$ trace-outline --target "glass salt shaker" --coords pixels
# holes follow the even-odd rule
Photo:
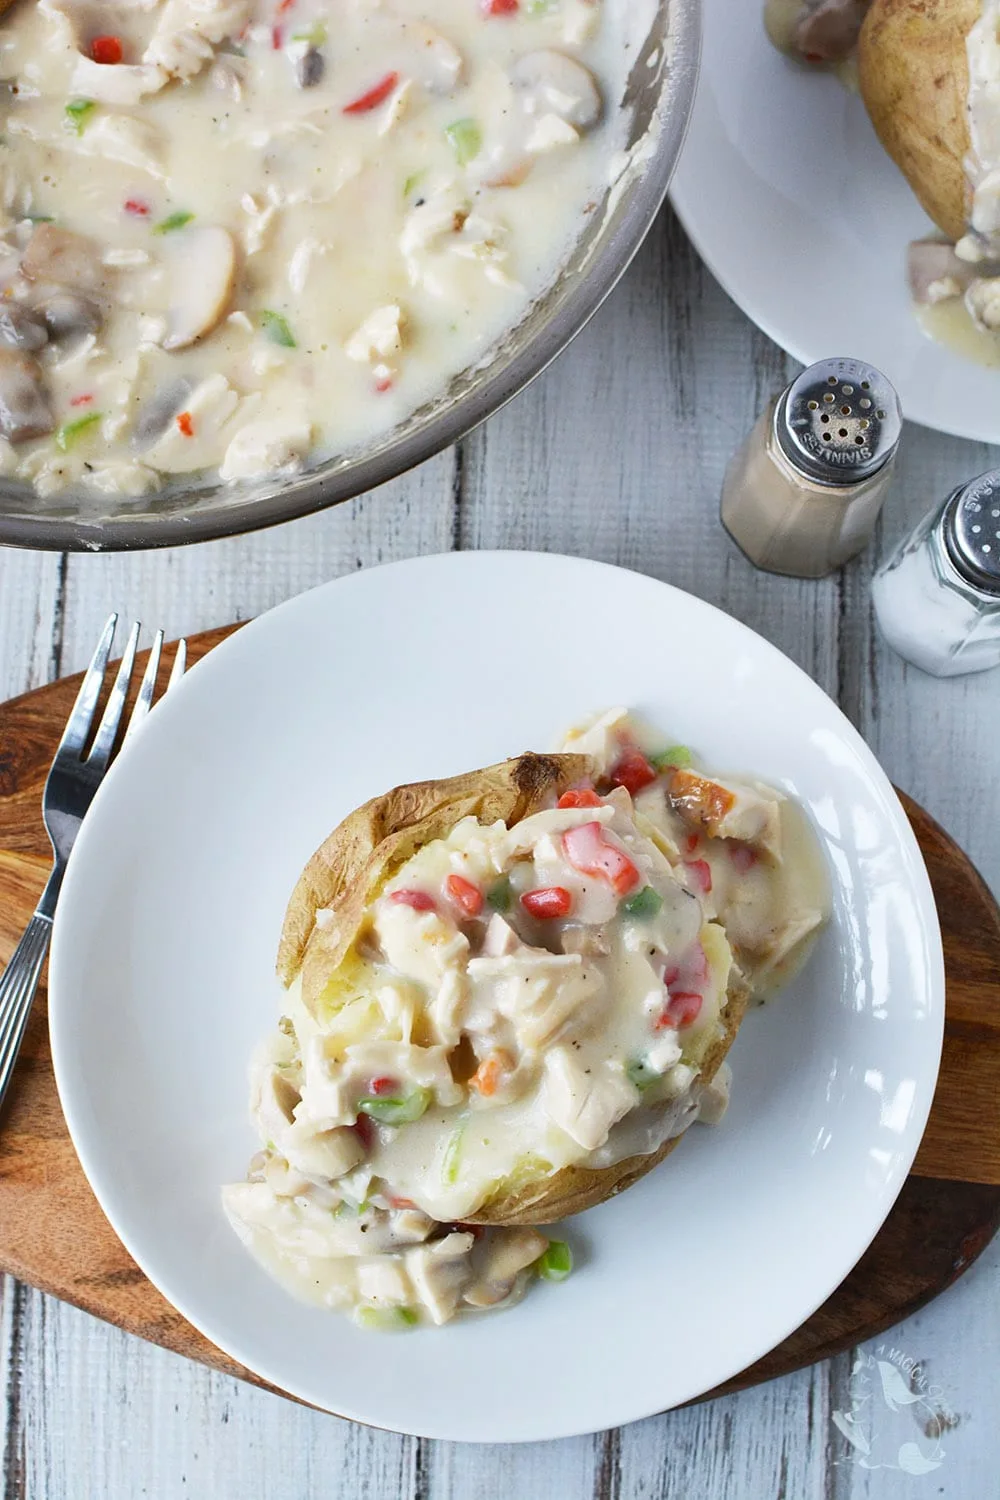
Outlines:
[[[772,572],[801,577],[821,577],[862,551],[870,540],[888,488],[902,427],[902,415],[897,394],[888,379],[874,367],[854,359],[833,357],[808,367],[768,406],[728,466],[722,491],[721,519],[730,536],[757,567]]]
[[[1000,470],[992,470],[959,487],[919,523],[876,574],[873,584],[873,602],[880,629],[891,646],[903,657],[931,675],[950,676],[982,671],[1000,664]]]

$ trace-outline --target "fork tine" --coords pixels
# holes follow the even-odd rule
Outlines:
[[[137,621],[132,627],[117,675],[91,749],[86,759],[86,764],[96,771],[103,773],[108,764],[120,722],[134,664],[141,625]]]
[[[114,612],[109,616],[94,654],[84,677],[56,754],[57,759],[63,755],[80,756],[86,743],[101,690],[119,616]]]
[[[147,716],[152,705],[159,666],[164,634],[163,630],[157,630],[148,658],[147,665],[123,741],[122,748],[128,743],[138,727]]]
[[[187,648],[186,638],[180,638],[177,643],[176,651],[174,660],[168,681],[166,690],[167,694],[173,689],[183,676],[186,670]]]

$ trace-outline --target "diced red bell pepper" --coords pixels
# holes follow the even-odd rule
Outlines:
[[[407,906],[417,911],[424,912],[431,912],[436,911],[436,904],[432,897],[423,891],[407,889],[400,889],[390,893],[389,900],[397,904]]]
[[[670,1028],[680,1030],[693,1024],[700,1013],[703,1003],[703,994],[694,986],[704,986],[709,977],[709,962],[703,946],[700,942],[683,956],[681,961],[665,970],[663,980],[668,993],[665,1007],[653,1024],[655,1030]]]
[[[71,398],[69,405],[72,407],[78,407],[92,403],[94,398],[92,393],[84,393]]]
[[[95,38],[91,44],[91,57],[98,64],[112,65],[120,63],[123,57],[123,50],[122,43],[119,37],[114,35],[102,35]]]
[[[564,887],[557,887],[540,888],[523,893],[520,898],[521,904],[529,914],[538,919],[551,919],[567,916],[572,908],[572,896]]]
[[[730,860],[739,874],[744,875],[758,863],[758,856],[756,851],[748,845],[740,843],[734,843],[729,846]]]
[[[693,992],[678,991],[671,995],[664,1010],[656,1024],[656,1029],[664,1029],[668,1027],[679,1030],[683,1030],[691,1026],[697,1020],[703,1005],[703,995]]]
[[[140,217],[148,217],[151,211],[150,205],[143,200],[135,198],[131,198],[125,201],[124,206],[125,212],[133,216]]]
[[[689,833],[685,840],[685,849],[688,854],[694,853],[699,846],[700,842],[700,835],[696,833]]]
[[[685,861],[685,868],[690,874],[692,882],[702,894],[709,894],[712,890],[712,874],[710,865],[705,859]]]
[[[466,914],[471,917],[477,917],[482,911],[485,900],[481,891],[473,882],[458,874],[450,874],[445,880],[445,889],[448,896]]]
[[[375,108],[386,100],[396,87],[399,80],[399,73],[394,71],[387,74],[377,83],[373,87],[344,107],[342,112],[349,115],[365,113]]]
[[[561,809],[568,809],[588,807],[594,807],[602,805],[602,800],[593,788],[572,788],[563,793],[558,800],[557,806]]]
[[[642,752],[635,748],[628,748],[611,769],[610,774],[611,783],[616,786],[623,786],[633,796],[656,780],[658,773]]]
[[[562,840],[566,857],[573,868],[585,874],[606,879],[619,896],[626,896],[641,882],[640,871],[626,853],[606,839],[601,824],[594,822],[580,825],[566,831]]]
[[[398,1087],[398,1081],[388,1076],[382,1076],[371,1079],[369,1086],[369,1093],[377,1097],[393,1094]]]
[[[179,413],[176,417],[176,423],[181,433],[186,437],[193,437],[194,433],[193,426],[193,420],[190,412],[186,411]]]
[[[481,0],[480,8],[484,16],[490,17],[515,14],[519,9],[519,0]]]

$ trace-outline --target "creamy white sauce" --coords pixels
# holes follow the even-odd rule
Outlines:
[[[623,756],[662,751],[664,740],[616,709],[571,734],[563,748],[589,753],[603,801],[542,811],[509,829],[467,819],[408,859],[374,899],[353,950],[310,1013],[297,980],[285,994],[286,1020],[254,1060],[252,1107],[263,1148],[247,1182],[224,1190],[227,1213],[249,1248],[294,1294],[368,1318],[444,1322],[461,1310],[501,1304],[518,1295],[546,1242],[536,1231],[499,1229],[475,1237],[464,1222],[493,1200],[571,1166],[596,1170],[657,1149],[701,1118],[715,1122],[726,1109],[729,1070],[702,1080],[700,1063],[714,1045],[735,982],[762,998],[794,973],[829,911],[829,891],[814,837],[802,811],[767,786],[667,767],[657,777],[640,755],[647,785],[631,787]],[[555,916],[537,906],[539,894],[559,902]]]
[[[99,282],[86,293],[100,310],[100,326],[86,338],[51,342],[37,354],[52,414],[53,434],[0,447],[0,471],[32,480],[44,495],[76,483],[129,495],[220,468],[235,483],[365,445],[442,391],[452,375],[481,361],[554,277],[608,183],[623,171],[621,98],[635,23],[615,0],[548,0],[493,17],[468,0],[351,0],[333,10],[322,0],[164,0],[91,6],[83,0],[44,0],[12,9],[0,31],[1,74],[18,82],[7,104],[0,178],[4,214],[0,274],[6,293],[31,305],[43,289],[19,275],[19,260],[39,215],[87,238],[99,266]],[[121,64],[94,63],[95,36],[121,41]],[[149,442],[157,402],[165,419],[161,436]]]

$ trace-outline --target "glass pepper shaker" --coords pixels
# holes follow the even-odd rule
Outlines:
[[[799,577],[821,577],[862,551],[870,540],[888,488],[902,427],[902,415],[897,394],[888,379],[875,368],[853,358],[831,358],[808,367],[768,406],[728,466],[722,491],[721,520],[732,538],[755,565],[769,571]]]
[[[873,583],[873,602],[879,627],[890,645],[909,662],[936,676],[950,676],[986,670],[1000,664],[1000,470],[992,470],[961,486],[922,520],[876,573]]]

